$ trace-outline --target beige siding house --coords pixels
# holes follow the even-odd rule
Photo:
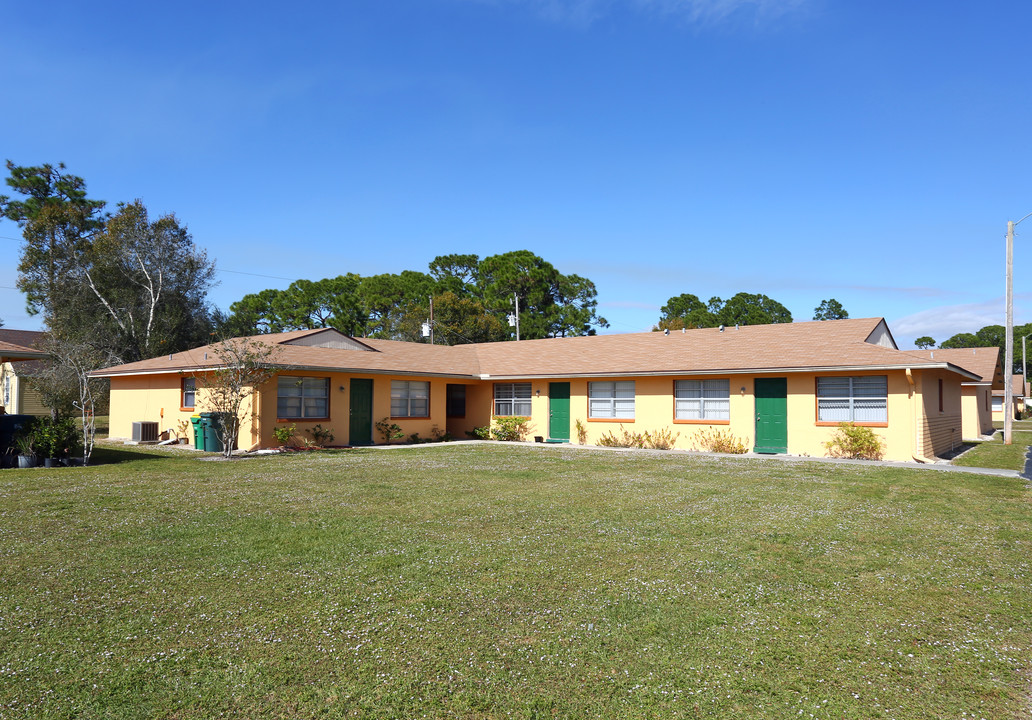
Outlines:
[[[36,331],[13,330],[0,328],[0,403],[7,414],[47,415],[50,411],[43,403],[39,393],[25,380],[41,367],[45,354],[34,347],[42,338],[44,333]]]
[[[968,380],[961,383],[963,424],[962,435],[964,440],[979,440],[993,434],[993,411],[992,400],[994,392],[999,391],[1001,399],[1004,387],[1002,358],[998,347],[979,348],[916,350],[910,352],[933,360],[937,359],[946,361],[980,376],[980,380]]]

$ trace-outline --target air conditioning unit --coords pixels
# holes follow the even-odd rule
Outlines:
[[[138,421],[132,423],[132,441],[138,443],[156,443],[158,440],[158,423],[151,421]]]

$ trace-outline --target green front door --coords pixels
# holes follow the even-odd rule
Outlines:
[[[787,453],[787,378],[756,378],[755,383],[756,434],[755,453]]]
[[[554,382],[549,384],[549,439],[556,440],[570,440],[570,382]]]
[[[372,445],[372,417],[373,379],[352,379],[350,385],[349,432],[349,444],[354,445]]]

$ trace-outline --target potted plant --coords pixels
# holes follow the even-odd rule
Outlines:
[[[36,466],[35,448],[36,438],[31,426],[25,426],[15,437],[15,444],[18,449],[17,464],[18,468],[31,468]]]

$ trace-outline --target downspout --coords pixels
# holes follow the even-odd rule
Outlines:
[[[907,367],[905,372],[910,388],[912,414],[914,429],[913,439],[914,443],[912,457],[916,462],[927,464],[934,462],[920,453],[921,449],[920,444],[920,415],[918,402],[918,398],[916,392],[916,383],[911,368]]]

